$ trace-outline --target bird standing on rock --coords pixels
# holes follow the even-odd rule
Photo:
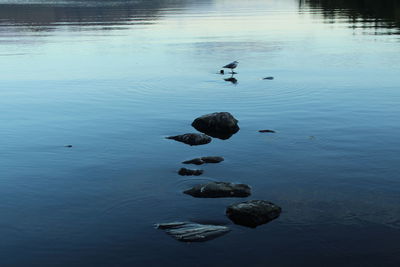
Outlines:
[[[233,75],[234,73],[234,71],[233,71],[237,66],[239,62],[237,61],[233,61],[235,62],[232,62],[222,67],[222,68],[226,68],[231,69]]]

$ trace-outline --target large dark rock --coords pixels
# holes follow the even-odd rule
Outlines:
[[[191,133],[187,133],[187,134],[166,137],[167,139],[171,139],[177,141],[182,142],[189,145],[193,146],[194,145],[201,145],[210,143],[212,140],[210,137],[204,134]]]
[[[258,226],[269,222],[279,217],[281,211],[280,207],[270,202],[262,200],[253,200],[231,205],[226,209],[226,215],[236,224],[254,228]]]
[[[194,170],[185,168],[181,168],[178,172],[179,175],[186,176],[198,176],[202,174],[203,174],[204,171],[202,170],[197,170],[199,169]]]
[[[192,123],[192,126],[199,131],[211,136],[222,139],[227,139],[231,137],[231,136],[239,131],[238,120],[235,119],[230,113],[226,112],[215,112],[217,113],[207,114],[195,119]]]
[[[168,223],[160,224],[156,225],[156,228],[164,230],[167,234],[179,241],[188,242],[202,242],[210,240],[216,238],[225,234],[231,230],[225,226],[216,225],[202,224],[187,222],[174,222],[172,223]]]
[[[224,161],[224,159],[223,157],[215,156],[209,156],[205,157],[197,158],[194,159],[182,162],[182,163],[186,164],[190,164],[201,165],[205,163],[218,163]]]
[[[197,185],[192,188],[188,190],[184,191],[184,193],[190,195],[194,197],[203,198],[210,198],[233,197],[248,197],[251,193],[251,189],[248,185],[242,184],[236,184],[225,182],[211,182],[209,183]]]

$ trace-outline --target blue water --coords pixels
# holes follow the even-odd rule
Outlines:
[[[30,1],[0,0],[0,248],[0,266],[400,266],[400,212],[400,123],[400,40],[398,19],[391,16],[391,6],[384,6],[388,12],[367,13],[352,6],[324,5],[324,1],[270,0],[235,1],[215,0],[189,1]],[[252,199],[266,199],[282,207],[283,212],[277,220],[254,229],[233,225],[224,214],[226,206],[242,199],[196,199],[180,193],[192,185],[209,180],[248,183],[253,189]],[[238,119],[241,130],[229,140],[214,140],[206,146],[190,147],[163,137],[195,131],[190,125],[195,117],[217,111],[229,111]],[[233,229],[229,234],[205,243],[188,244],[177,242],[152,226],[156,223],[187,220],[226,224]],[[181,161],[208,154],[226,157],[221,164],[200,166],[206,172],[200,177],[182,177],[177,174]],[[222,65],[239,60],[235,84],[223,81],[230,76],[218,74]],[[277,134],[260,134],[259,129],[274,129]],[[272,75],[274,80],[261,80]]]

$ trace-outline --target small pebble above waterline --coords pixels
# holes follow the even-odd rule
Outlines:
[[[212,141],[211,137],[208,136],[204,134],[191,133],[187,133],[187,134],[166,137],[166,139],[170,139],[187,144],[192,146],[197,145],[202,145],[210,143]]]
[[[214,225],[202,224],[187,222],[173,222],[171,223],[156,224],[156,228],[159,229],[164,230],[167,234],[179,241],[186,242],[202,242],[214,239],[223,235],[229,232],[230,230],[227,226]]]
[[[249,201],[233,204],[227,207],[226,211],[226,215],[236,224],[254,228],[258,226],[269,222],[279,217],[281,211],[280,207],[270,202],[262,200],[253,200]]]
[[[197,185],[188,190],[184,191],[184,193],[198,198],[213,198],[234,197],[248,197],[251,193],[251,189],[248,185],[244,184],[237,184],[226,182],[209,182],[209,183]]]
[[[184,176],[198,176],[202,174],[203,174],[204,171],[202,170],[197,170],[199,169],[194,170],[185,168],[181,168],[178,172],[179,175]]]
[[[224,159],[223,157],[215,156],[208,156],[206,157],[196,158],[194,159],[182,162],[184,164],[190,164],[201,165],[205,163],[218,163],[224,161]]]

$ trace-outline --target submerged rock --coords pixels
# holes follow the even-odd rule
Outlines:
[[[188,242],[202,242],[210,240],[216,238],[225,234],[231,230],[225,226],[214,225],[202,224],[187,222],[174,222],[170,223],[157,224],[155,228],[165,230],[166,233],[174,238],[179,241]]]
[[[193,146],[194,145],[201,145],[210,143],[212,140],[210,137],[204,134],[191,133],[187,133],[187,134],[166,137],[167,139],[171,139],[177,141],[182,142],[189,145]]]
[[[277,133],[273,130],[265,129],[267,130],[259,130],[260,133]]]
[[[181,168],[178,173],[179,175],[186,176],[198,176],[202,174],[203,174],[204,171],[202,170],[197,170],[199,169],[194,170],[185,168]]]
[[[242,184],[236,184],[225,182],[211,182],[209,183],[197,185],[192,188],[188,190],[184,191],[184,193],[190,195],[194,197],[203,198],[210,198],[233,197],[248,197],[251,193],[251,189],[248,185]]]
[[[264,77],[263,80],[272,80],[275,78],[271,76],[268,77]]]
[[[228,112],[215,112],[217,113],[207,114],[195,119],[192,123],[192,126],[197,130],[213,137],[223,139],[227,139],[231,137],[231,136],[239,131],[238,121]]]
[[[269,222],[279,217],[281,211],[280,207],[270,202],[262,200],[253,200],[244,202],[233,204],[229,206],[226,210],[226,215],[236,224],[254,228],[258,226]]]
[[[205,163],[218,163],[224,161],[224,159],[223,157],[215,156],[208,156],[206,157],[196,158],[194,159],[182,162],[184,164],[190,164],[201,165]]]

